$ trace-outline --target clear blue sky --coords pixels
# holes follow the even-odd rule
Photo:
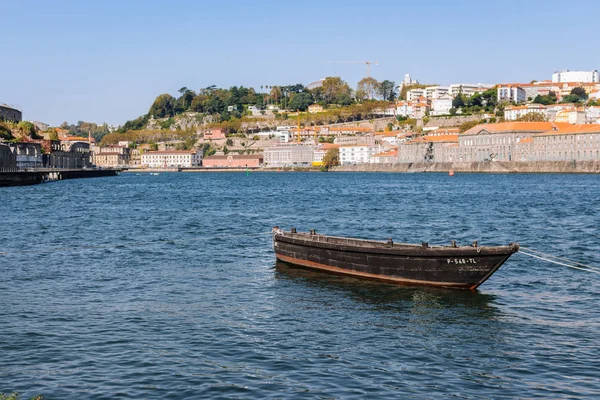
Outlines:
[[[305,84],[326,76],[339,75],[353,86],[367,73],[363,65],[335,64],[326,61],[378,61],[380,65],[371,67],[371,75],[380,80],[389,79],[399,82],[407,72],[423,83],[494,83],[550,79],[553,71],[559,69],[600,69],[599,1],[514,0],[494,1],[352,1],[248,1],[110,0],[96,1],[74,0],[0,0],[2,31],[0,66],[0,101],[18,105],[24,110],[24,118],[57,125],[66,120],[72,123],[79,121],[121,123],[145,113],[156,96],[162,93],[174,94],[183,85],[195,90],[214,84],[220,87]]]

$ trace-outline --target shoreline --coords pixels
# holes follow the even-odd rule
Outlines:
[[[437,163],[410,163],[388,164],[362,164],[346,166],[338,166],[334,167],[329,171],[336,172],[383,172],[406,173],[447,173],[451,171],[463,173],[483,173],[504,174],[527,173],[570,173],[593,174],[600,174],[600,161],[549,161],[495,162],[489,161],[487,162],[459,162]]]
[[[451,171],[458,173],[516,174],[521,173],[535,173],[539,174],[554,173],[579,174],[600,174],[600,161],[545,161],[501,162],[460,162],[438,163],[408,163],[386,164],[362,164],[332,167],[328,172],[335,172],[339,173],[350,172],[387,173],[447,173]],[[175,172],[188,173],[233,172],[322,172],[319,168],[201,168],[166,169],[155,168],[135,169],[125,169],[121,172],[130,173],[171,173]]]

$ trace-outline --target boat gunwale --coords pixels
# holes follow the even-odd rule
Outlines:
[[[447,246],[433,246],[423,247],[422,245],[399,243],[393,243],[391,247],[387,242],[363,239],[339,237],[319,234],[276,232],[274,234],[274,241],[281,241],[309,247],[333,249],[338,251],[368,253],[385,254],[401,256],[445,257],[468,256],[488,256],[511,255],[518,251],[518,245],[514,244],[506,246],[478,246],[480,247],[466,246],[455,247]],[[325,241],[312,240],[313,237],[329,238],[342,241],[350,241],[347,243],[333,243]],[[360,242],[367,244],[362,246],[358,243],[351,243],[351,241]]]

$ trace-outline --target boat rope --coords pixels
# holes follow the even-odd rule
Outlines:
[[[183,243],[189,241],[224,239],[246,237],[253,237],[265,235],[272,235],[271,231],[266,232],[247,234],[225,235],[209,237],[193,237],[177,239],[166,239],[160,238],[155,240],[130,242],[114,243],[95,245],[85,245],[69,246],[53,247],[23,250],[19,249],[0,251],[0,255],[35,253],[44,253],[70,251],[93,249],[101,249],[127,247],[140,246],[163,243],[175,244],[176,243]]]
[[[537,251],[535,252],[539,254],[531,253],[532,249],[521,247],[519,253],[530,257],[549,262],[555,264],[587,272],[595,273],[600,274],[600,270],[596,267],[589,265],[584,264],[571,260],[561,257],[555,256]],[[523,249],[527,249],[524,252]],[[556,261],[559,260],[564,260],[562,261]]]
[[[561,257],[548,254],[531,248],[521,246],[520,249],[525,250],[528,252],[536,254],[543,257],[549,257],[551,258],[560,260],[572,264],[588,268],[600,270],[600,268],[598,267],[593,266],[574,261],[564,257]]]

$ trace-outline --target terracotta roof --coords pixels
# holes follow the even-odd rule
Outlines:
[[[374,135],[379,136],[392,137],[396,137],[397,135],[397,133],[392,131],[388,131],[386,132],[374,132]]]
[[[449,134],[447,135],[440,135],[436,136],[430,135],[418,137],[406,143],[408,144],[425,143],[433,142],[438,143],[458,143],[458,134]]]
[[[463,135],[471,135],[476,134],[483,130],[489,133],[516,132],[543,132],[559,128],[563,125],[569,125],[562,123],[540,122],[503,122],[505,123],[482,124],[476,126],[463,133]]]
[[[600,124],[590,124],[574,125],[563,123],[561,128],[556,130],[551,130],[535,135],[536,136],[562,135],[567,134],[575,134],[596,133],[600,133]]]
[[[59,140],[64,141],[81,141],[88,142],[88,138],[73,136],[68,136],[60,138],[59,139]],[[94,140],[92,137],[91,141],[94,142]]]
[[[100,153],[95,153],[94,156],[95,157],[103,156],[108,155],[112,156],[115,155],[123,155],[122,153],[118,152],[102,152]]]
[[[432,134],[448,134],[453,133],[457,134],[461,131],[460,130],[459,128],[439,128],[429,133]]]
[[[326,128],[330,131],[351,131],[368,132],[372,131],[372,129],[367,127],[328,127]]]
[[[396,147],[395,149],[388,151],[380,153],[373,155],[373,157],[384,157],[397,156],[398,154],[398,150]]]
[[[521,141],[517,143],[519,144],[528,144],[533,143],[533,138],[531,137],[527,138],[525,138],[521,140]]]
[[[326,150],[334,148],[339,148],[340,146],[339,144],[331,143],[323,143],[322,145],[322,149],[326,149]]]
[[[543,105],[539,104],[527,104],[529,105],[515,106],[509,106],[504,109],[507,110],[511,110],[530,109],[535,109],[537,108],[546,109],[547,107]]]

